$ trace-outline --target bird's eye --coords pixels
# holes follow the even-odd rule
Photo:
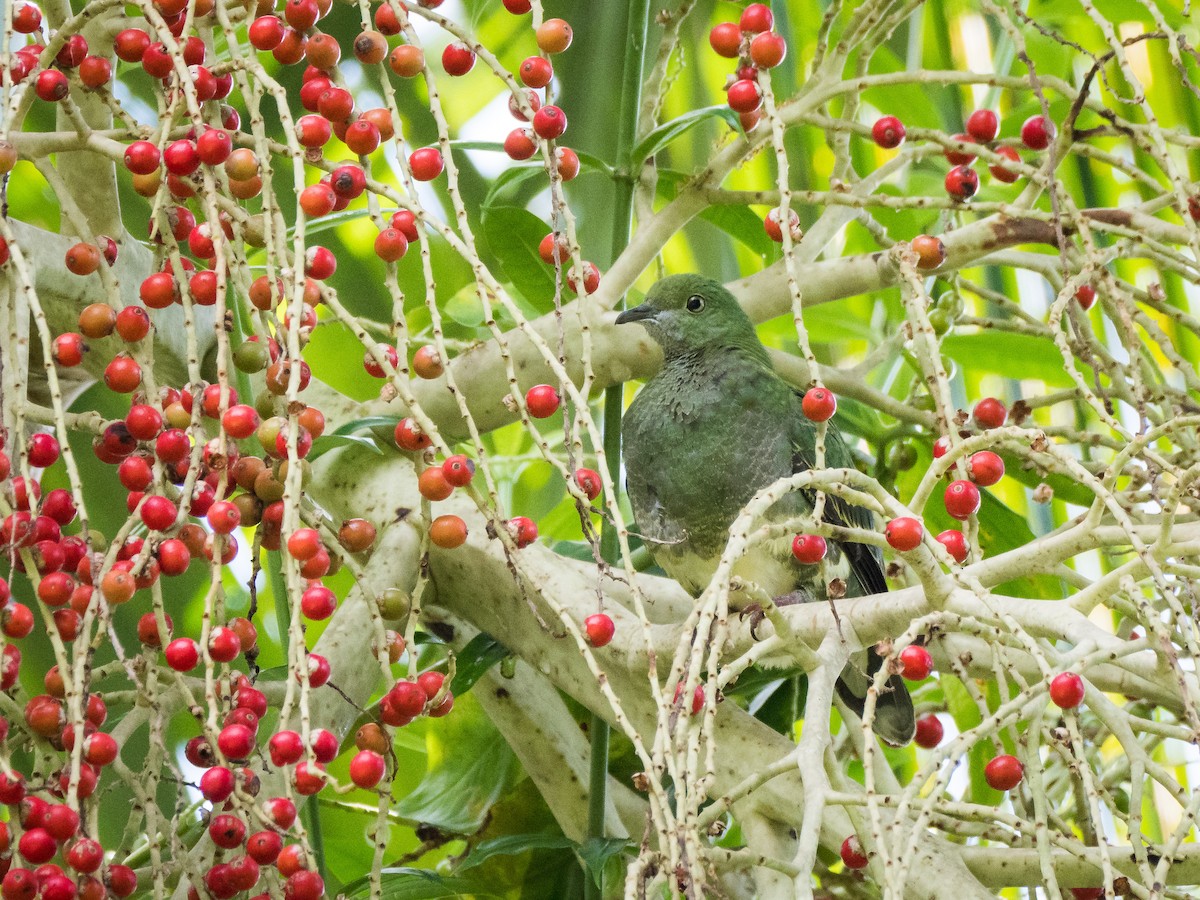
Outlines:
[[[698,295],[693,295],[686,301],[686,306],[688,310],[694,313],[697,313],[704,309],[705,303],[704,298]]]

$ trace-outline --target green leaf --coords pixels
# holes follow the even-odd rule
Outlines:
[[[433,826],[451,834],[473,834],[482,826],[492,805],[512,787],[519,773],[519,766],[511,749],[471,695],[467,695],[457,699],[452,714],[440,721],[438,728],[429,730],[426,737],[429,767],[424,778],[415,790],[400,800],[394,809],[399,816]]]
[[[467,896],[484,897],[495,896],[483,884],[468,878],[442,876],[436,872],[415,868],[397,867],[382,869],[381,876],[383,895],[391,900],[437,900]],[[370,897],[370,882],[367,876],[345,885],[340,895],[350,900]]]
[[[500,855],[517,855],[531,850],[572,848],[577,845],[562,834],[544,833],[542,834],[513,834],[484,841],[478,844],[456,868],[456,872],[463,872],[481,864],[492,857]]]
[[[482,212],[485,218],[491,210],[504,204],[500,202],[502,198],[506,200],[510,199],[510,195],[515,195],[517,190],[522,184],[540,173],[544,173],[545,169],[539,165],[523,165],[505,169],[492,183],[481,205]]]
[[[586,840],[579,848],[577,852],[589,871],[597,887],[600,887],[600,876],[608,859],[631,850],[635,846],[633,842],[626,839],[593,837]]]
[[[459,140],[452,140],[448,142],[452,149],[459,150],[478,150],[496,152],[504,152],[504,147],[502,143],[485,141]]]
[[[323,435],[315,440],[307,459],[313,460],[330,451],[340,447],[355,446],[365,447],[377,455],[382,455],[382,451],[375,441],[364,436],[333,433],[335,434]]]
[[[716,105],[690,111],[655,128],[631,152],[631,165],[635,168],[639,167],[645,160],[654,155],[678,137],[696,125],[709,119],[718,118],[724,120],[733,128],[740,129],[739,118],[728,105]]]
[[[357,431],[382,427],[393,428],[399,423],[399,418],[392,416],[372,416],[350,420],[329,433],[333,435],[349,435]]]
[[[540,218],[524,209],[508,206],[489,208],[483,220],[483,230],[490,250],[498,260],[507,278],[541,314],[553,308],[553,299],[556,287],[554,269],[543,262],[538,251],[539,244],[550,229]]]
[[[993,373],[1015,380],[1037,379],[1054,386],[1068,386],[1072,383],[1063,368],[1061,358],[1050,340],[1030,335],[989,331],[975,334],[946,336],[942,342],[943,353],[958,362],[964,371]]]
[[[474,285],[467,285],[457,292],[446,302],[443,308],[444,313],[458,324],[473,328],[483,324],[484,320],[484,310]]]
[[[748,207],[724,204],[720,204],[707,207],[700,215],[700,218],[718,228],[743,244],[760,257],[769,258],[776,252],[776,246],[767,235],[764,229],[762,219]]]
[[[468,692],[481,677],[492,667],[510,654],[509,649],[485,632],[480,632],[456,656],[455,675],[450,688],[456,698]]]

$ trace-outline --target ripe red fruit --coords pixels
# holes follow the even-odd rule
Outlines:
[[[615,631],[615,626],[612,620],[607,614],[597,613],[587,617],[584,622],[587,641],[592,646],[597,648],[606,646],[613,638]]]
[[[771,240],[777,243],[783,243],[783,232],[781,220],[782,212],[780,208],[773,208],[763,219],[764,231]],[[803,232],[800,227],[799,214],[793,209],[788,209],[789,232],[793,245],[803,239]]]
[[[989,171],[993,178],[1003,183],[1010,184],[1016,181],[1019,177],[1019,172],[1013,167],[1000,163],[996,163],[989,166]],[[1016,149],[1010,146],[1002,146],[995,149],[996,154],[1014,163],[1020,163],[1020,156]]]
[[[31,34],[38,31],[42,22],[42,15],[40,9],[32,3],[23,3],[14,7],[13,16],[13,30],[18,33]]]
[[[35,83],[35,92],[40,99],[47,102],[59,102],[69,94],[69,84],[66,74],[53,68],[40,72]]]
[[[947,192],[953,199],[960,201],[968,200],[975,195],[979,187],[979,176],[971,167],[964,165],[960,165],[950,169],[945,178],[944,185]]]
[[[18,852],[28,863],[39,865],[47,862],[54,857],[57,851],[57,843],[54,839],[44,828],[36,827],[24,832],[18,842]]]
[[[899,517],[887,523],[885,530],[887,542],[894,549],[902,552],[911,550],[920,545],[923,535],[923,527],[920,521],[911,517]]]
[[[149,175],[157,169],[161,160],[161,155],[155,144],[144,140],[134,142],[127,147],[123,157],[126,168],[135,175]]]
[[[374,244],[374,251],[379,258],[386,262],[396,262],[406,254],[408,247],[408,240],[400,231],[394,228],[387,228],[377,235]]]
[[[52,349],[52,356],[55,363],[63,367],[72,367],[81,364],[86,346],[81,335],[77,333],[67,332],[56,337]]]
[[[904,142],[906,135],[906,130],[902,122],[896,116],[884,116],[876,121],[872,128],[872,138],[877,145],[884,149],[894,149]]]
[[[742,36],[741,30],[735,22],[724,22],[713,27],[709,35],[709,41],[712,48],[719,56],[730,59],[738,58]]]
[[[168,172],[181,177],[189,175],[196,171],[200,164],[200,158],[195,144],[191,140],[182,139],[171,142],[162,152],[162,160]]]
[[[944,243],[937,237],[922,234],[912,239],[909,246],[918,255],[917,268],[923,270],[931,270],[936,269],[942,265],[946,258],[946,251]]]
[[[257,17],[249,26],[247,34],[249,41],[258,51],[273,51],[283,40],[285,29],[284,23],[275,15]]]
[[[419,425],[412,418],[406,418],[397,423],[394,433],[394,439],[398,447],[403,450],[412,451],[422,450],[432,446],[432,439],[422,431]]]
[[[179,638],[167,645],[164,655],[168,665],[176,671],[183,672],[189,671],[195,667],[199,660],[199,647],[192,638]]]
[[[968,134],[960,133],[952,136],[953,141],[969,146],[965,149],[960,149],[956,147],[947,147],[944,151],[945,158],[954,166],[969,165],[976,159],[976,153],[968,147],[974,142]]]
[[[164,531],[168,529],[174,524],[178,511],[175,503],[165,497],[157,495],[153,495],[146,498],[140,510],[141,519],[148,529],[155,531]]]
[[[1049,688],[1049,694],[1054,704],[1063,709],[1070,709],[1079,706],[1085,696],[1085,686],[1083,680],[1077,673],[1065,672],[1057,675],[1052,679]]]
[[[602,491],[602,481],[598,472],[587,468],[579,468],[574,473],[573,477],[576,484],[589,500],[595,500]]]
[[[978,511],[981,501],[980,493],[977,487],[969,481],[963,480],[955,480],[947,487],[944,494],[944,501],[947,512],[954,518],[961,520],[965,520]]]
[[[840,849],[840,854],[844,865],[849,869],[862,869],[868,865],[868,860],[856,835],[850,835],[843,842]]]
[[[1007,416],[1007,409],[1001,401],[995,398],[985,398],[977,403],[973,410],[973,417],[977,426],[982,429],[1000,428],[1005,424]]]
[[[786,57],[787,43],[783,36],[774,32],[767,31],[756,35],[750,43],[750,56],[755,65],[761,69],[767,69],[775,67]]]
[[[822,422],[827,421],[835,414],[837,406],[836,396],[830,391],[824,388],[814,388],[807,391],[802,400],[802,408],[806,417],[813,421]]]
[[[925,647],[917,645],[909,645],[899,655],[899,660],[903,667],[901,674],[906,680],[919,681],[928,677],[933,669],[933,658]]]
[[[793,537],[791,548],[793,556],[802,564],[811,565],[819,563],[827,554],[827,542],[821,535],[799,534]]]
[[[762,102],[762,92],[756,81],[748,79],[738,79],[727,89],[727,104],[734,110],[740,113],[751,113],[758,109]]]
[[[753,34],[769,31],[773,25],[773,15],[769,7],[762,3],[752,3],[744,9],[738,23],[742,32]]]
[[[542,384],[530,388],[526,395],[526,405],[529,415],[535,418],[547,418],[555,413],[559,408],[561,401],[559,393],[553,386]]]
[[[1096,295],[1093,287],[1085,284],[1080,286],[1077,290],[1074,296],[1082,309],[1087,310],[1091,308],[1094,304]]]
[[[349,766],[350,779],[360,788],[367,789],[375,787],[382,779],[386,770],[386,764],[383,756],[372,750],[366,749],[358,752],[352,759]]]
[[[431,181],[440,175],[444,167],[444,162],[440,153],[436,148],[428,147],[416,150],[409,156],[409,164],[413,177],[419,181]]]
[[[531,158],[536,151],[537,147],[533,133],[529,127],[519,127],[512,130],[506,137],[503,144],[504,152],[515,161],[521,161]]]
[[[557,138],[563,134],[567,128],[567,118],[564,112],[558,106],[548,105],[540,108],[534,115],[532,122],[533,129],[542,139],[551,140]]]
[[[278,858],[283,846],[281,835],[274,831],[264,830],[250,835],[246,843],[246,852],[248,856],[260,865],[272,865]]]
[[[1035,115],[1026,120],[1023,124],[1021,130],[1021,139],[1028,149],[1039,150],[1045,149],[1055,137],[1056,131],[1055,126],[1043,116]]]
[[[987,109],[974,110],[965,123],[967,133],[976,141],[980,143],[987,143],[995,139],[998,132],[999,124],[998,116],[994,111]]]
[[[476,55],[467,44],[460,41],[454,41],[447,45],[443,52],[442,59],[443,67],[450,76],[461,76],[467,74],[474,66],[476,59]]]
[[[955,562],[962,563],[968,555],[968,548],[964,534],[956,529],[949,529],[938,534],[935,539],[944,547]]]
[[[537,524],[527,517],[521,516],[514,516],[506,523],[508,531],[519,549],[523,549],[536,541],[538,534]]]
[[[985,779],[989,786],[998,791],[1007,791],[1017,786],[1023,778],[1023,767],[1019,760],[1010,755],[1002,755],[994,758],[985,765]]]
[[[939,745],[944,736],[944,727],[936,715],[928,714],[917,719],[914,742],[920,747],[927,749],[932,749]]]
[[[79,65],[78,72],[82,83],[88,88],[97,89],[108,83],[112,76],[112,65],[107,58],[91,55],[84,58]]]
[[[972,481],[981,486],[987,487],[996,484],[1003,476],[1005,470],[1003,460],[996,454],[987,450],[977,452],[970,457],[969,464],[969,472]]]
[[[519,74],[522,81],[528,88],[539,89],[545,87],[553,78],[553,67],[549,60],[539,56],[531,56],[524,60],[519,69]]]
[[[552,18],[544,21],[542,25],[537,28],[535,35],[539,49],[548,54],[554,54],[562,52],[569,48],[573,39],[573,31],[570,25],[564,20],[560,18]]]

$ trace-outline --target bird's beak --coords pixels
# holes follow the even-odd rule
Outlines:
[[[615,320],[617,324],[623,324],[656,318],[657,310],[649,304],[643,303],[643,304],[626,310],[620,313]]]

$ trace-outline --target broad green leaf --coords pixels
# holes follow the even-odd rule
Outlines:
[[[748,207],[722,204],[707,207],[699,217],[733,237],[762,258],[771,258],[777,251],[777,246],[767,235],[764,229],[762,219]]]
[[[451,692],[457,698],[469,691],[474,685],[490,668],[501,660],[510,655],[510,650],[486,633],[482,632],[472,639],[456,656],[455,676],[451,685]]]
[[[959,732],[965,731],[978,725],[982,719],[978,708],[959,679],[953,675],[943,674],[939,679],[945,697],[947,708]],[[970,799],[974,802],[995,804],[999,802],[1001,795],[988,786],[983,775],[984,767],[994,754],[990,743],[983,741],[972,746],[969,752]]]
[[[444,314],[459,324],[473,328],[484,323],[484,310],[481,302],[473,285],[465,286],[446,301],[443,307]]]
[[[372,429],[380,427],[394,428],[399,421],[399,417],[381,416],[370,416],[351,420],[343,424],[329,434],[334,435],[349,435],[361,430]]]
[[[1029,335],[988,331],[976,334],[947,336],[942,342],[943,353],[956,361],[967,370],[987,372],[1016,380],[1037,379],[1053,386],[1068,386],[1072,383],[1064,370],[1060,356],[1050,340]]]
[[[620,854],[633,850],[635,845],[632,841],[618,838],[603,838],[593,837],[585,841],[579,848],[577,853],[584,862],[598,888],[600,884],[600,876],[608,860]]]
[[[429,768],[420,785],[395,806],[396,814],[455,834],[472,834],[482,826],[492,805],[512,787],[519,773],[519,766],[511,749],[484,714],[472,695],[468,694],[456,700],[454,710],[426,734]]]
[[[360,435],[342,434],[323,435],[315,440],[307,459],[313,460],[330,451],[341,447],[352,446],[364,447],[381,456],[383,452],[374,440]]]
[[[539,244],[550,229],[541,219],[526,210],[508,206],[498,206],[488,210],[483,221],[483,227],[490,251],[495,255],[508,279],[541,314],[552,309],[556,283],[553,268],[543,262],[538,252]]]
[[[514,834],[483,841],[471,850],[467,857],[456,867],[456,872],[464,872],[497,855],[517,855],[531,850],[548,849],[564,849],[576,846],[574,842],[560,833],[546,833],[542,834]]]
[[[512,197],[525,182],[544,171],[541,165],[531,165],[516,166],[506,169],[493,181],[482,203],[481,207],[485,218],[492,209],[504,205],[511,205]]]
[[[441,900],[445,898],[472,897],[495,897],[485,885],[468,878],[443,876],[435,872],[418,868],[398,867],[383,869],[381,875],[383,895],[391,900]],[[357,900],[370,897],[371,888],[369,878],[365,877],[346,885],[340,895],[349,900]]]
[[[631,152],[631,166],[636,169],[648,158],[656,154],[664,147],[691,128],[702,122],[714,118],[718,118],[726,122],[733,128],[740,128],[740,122],[737,114],[727,105],[716,105],[693,110],[664,123],[649,133]]]

